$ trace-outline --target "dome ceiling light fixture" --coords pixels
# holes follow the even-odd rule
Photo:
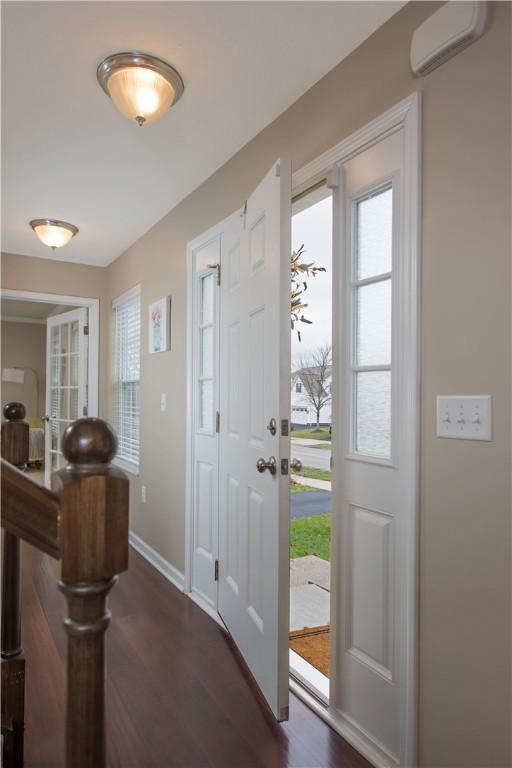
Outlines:
[[[130,120],[135,120],[139,126],[157,120],[163,116],[167,110],[179,100],[184,90],[184,83],[178,72],[170,65],[164,61],[148,54],[133,52],[124,52],[111,55],[104,59],[97,68],[97,78],[100,85],[120,112]]]
[[[72,224],[58,220],[48,219],[35,219],[30,222],[31,227],[42,242],[53,250],[65,246],[79,231],[77,227]]]

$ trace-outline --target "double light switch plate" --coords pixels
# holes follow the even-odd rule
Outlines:
[[[457,439],[490,441],[492,417],[491,410],[491,396],[437,396],[437,437]]]

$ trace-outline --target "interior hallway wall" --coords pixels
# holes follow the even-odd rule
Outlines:
[[[415,28],[439,6],[432,3],[409,3],[120,257],[109,268],[109,299],[141,282],[142,294],[141,475],[131,481],[131,520],[136,533],[181,571],[184,567],[186,348],[186,243],[239,207],[277,157],[288,156],[297,170],[414,91],[423,91],[423,198],[421,484],[419,747],[422,766],[510,766],[510,564],[510,3],[493,5],[485,37],[426,77],[415,80],[409,66],[410,39]],[[491,444],[436,439],[435,398],[437,394],[493,394],[494,430]],[[154,355],[147,354],[147,304],[167,294],[172,295],[172,351]],[[160,412],[161,392],[167,392],[168,411]],[[140,484],[146,484],[147,504],[140,504]]]
[[[22,402],[26,408],[26,417],[34,419],[39,418],[45,414],[46,355],[46,325],[35,323],[1,322],[1,369],[18,367],[24,369],[24,383],[1,382],[1,393],[2,407],[6,402],[17,401]]]
[[[107,268],[77,264],[56,260],[31,257],[17,254],[1,253],[1,287],[5,289],[31,291],[99,299],[100,331],[99,365],[100,369],[99,396],[99,416],[107,417],[107,400],[108,375],[102,373],[108,370],[108,333],[109,313],[106,309],[107,281]]]

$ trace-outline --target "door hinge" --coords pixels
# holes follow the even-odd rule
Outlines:
[[[216,412],[215,429],[216,433],[220,433],[220,413],[221,412],[217,411]]]
[[[88,325],[84,325],[83,330],[84,335],[88,336],[89,334],[89,327]]]
[[[215,581],[219,581],[219,561],[217,560],[215,560],[214,571],[214,579]]]
[[[219,287],[221,283],[221,267],[220,263],[215,263],[217,264],[208,264],[207,267],[211,269],[215,269],[216,271],[216,282]]]
[[[247,206],[247,199],[244,204],[243,211],[242,210],[243,223],[243,227],[245,230],[246,224]]]
[[[84,405],[83,408],[83,416],[86,417],[88,416],[88,409],[87,405]]]
[[[338,165],[334,165],[327,171],[326,181],[326,185],[328,189],[337,189],[340,185],[340,169]]]

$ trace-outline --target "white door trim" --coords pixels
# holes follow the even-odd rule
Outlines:
[[[417,620],[418,598],[418,557],[420,378],[420,313],[421,163],[421,93],[415,92],[364,127],[293,174],[292,187],[294,197],[328,176],[328,185],[336,192],[337,172],[331,173],[333,167],[345,162],[397,131],[403,130],[405,151],[404,197],[405,205],[402,217],[402,237],[408,258],[404,260],[401,279],[408,288],[408,302],[401,307],[400,321],[407,330],[404,336],[405,358],[403,387],[407,406],[407,423],[402,425],[406,442],[410,449],[410,463],[407,473],[407,524],[403,541],[405,556],[405,575],[403,587],[404,647],[405,651],[402,658],[400,709],[401,748],[400,764],[409,768],[416,765],[417,739],[417,723],[418,629]],[[396,764],[370,737],[342,718],[334,708],[323,708],[322,716],[375,765],[388,767]],[[333,431],[333,463],[338,466],[342,456],[340,429]],[[335,308],[339,302],[333,300],[333,326],[340,334],[343,312],[342,307]],[[339,530],[333,519],[332,550],[339,551]],[[340,683],[333,668],[331,680],[331,700],[336,702],[335,689]],[[336,609],[338,604],[331,600],[332,622],[335,628],[337,622]],[[333,415],[339,412],[340,404],[335,391],[333,399]],[[333,254],[339,247],[339,234],[334,227]],[[333,569],[333,583],[336,583],[336,568]],[[339,379],[341,371],[334,371],[334,376]],[[336,509],[336,498],[332,506]]]
[[[61,304],[72,306],[88,307],[89,341],[88,374],[88,412],[90,416],[98,416],[99,368],[99,299],[95,298],[81,297],[58,294],[9,289],[1,289],[0,298],[6,298],[44,303]]]

